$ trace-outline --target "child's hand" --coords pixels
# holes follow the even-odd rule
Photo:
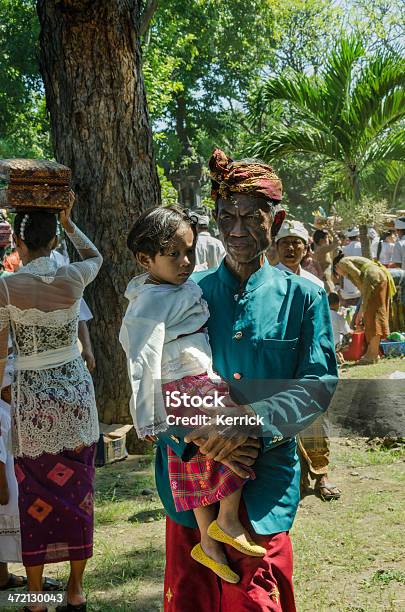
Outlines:
[[[3,505],[7,505],[9,502],[9,490],[7,480],[1,482],[0,487],[0,506]]]

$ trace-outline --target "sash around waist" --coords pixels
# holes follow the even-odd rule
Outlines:
[[[16,357],[13,364],[16,371],[29,370],[42,370],[52,368],[60,367],[80,357],[81,355],[78,345],[74,343],[74,345],[46,351],[29,356],[20,356]]]

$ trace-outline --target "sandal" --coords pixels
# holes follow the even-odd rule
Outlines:
[[[43,586],[42,588],[44,592],[62,591],[64,590],[64,586],[63,582],[49,577],[44,577],[43,582]]]
[[[0,591],[2,591],[24,587],[27,585],[27,581],[26,577],[22,576],[18,576],[14,574],[10,573],[9,576],[8,580],[6,584],[2,586],[0,586]]]
[[[341,492],[334,483],[327,482],[322,485],[317,483],[315,490],[319,495],[323,501],[327,501],[336,500],[341,497]]]

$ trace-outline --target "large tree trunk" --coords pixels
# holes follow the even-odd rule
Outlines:
[[[119,329],[126,304],[124,293],[128,281],[134,272],[134,263],[126,246],[126,236],[135,219],[144,208],[160,204],[160,192],[155,166],[141,68],[140,45],[138,29],[141,18],[139,11],[140,0],[38,0],[37,8],[41,26],[40,43],[40,61],[45,87],[56,159],[72,168],[73,187],[78,197],[73,217],[99,248],[104,257],[104,264],[98,277],[85,294],[95,317],[90,327],[96,354],[95,386],[100,417],[104,422],[129,422],[128,402],[129,390],[125,357],[118,340]]]

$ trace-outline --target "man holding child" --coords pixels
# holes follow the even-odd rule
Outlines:
[[[300,474],[295,435],[327,409],[337,378],[334,344],[326,292],[307,280],[274,268],[268,264],[265,253],[283,221],[286,213],[280,207],[282,192],[281,182],[270,166],[251,160],[234,162],[217,148],[210,159],[215,216],[227,255],[218,269],[195,273],[192,278],[199,286],[208,305],[210,316],[207,324],[214,371],[228,383],[235,406],[216,409],[213,414],[256,417],[258,425],[255,429],[209,424],[194,429],[183,438],[170,430],[159,434],[156,459],[156,480],[159,493],[167,513],[164,601],[166,612],[233,612],[269,610],[276,612],[295,612],[292,578],[292,550],[288,533],[298,507]],[[185,464],[193,459],[197,451],[211,461],[222,463],[244,479],[250,475],[253,466],[254,477],[247,480],[242,489],[240,520],[254,542],[263,552],[258,556],[250,556],[226,544],[226,556],[232,569],[241,580],[235,584],[222,579],[189,554],[200,542],[200,533],[192,510],[177,512],[170,485],[168,459],[174,455]]]

